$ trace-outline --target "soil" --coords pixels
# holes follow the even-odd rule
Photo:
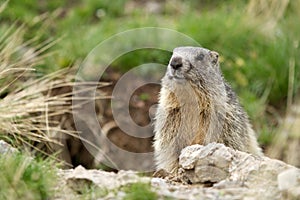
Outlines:
[[[141,153],[153,152],[152,141],[153,143],[153,129],[152,122],[155,112],[153,105],[157,104],[160,87],[159,85],[149,84],[138,88],[130,97],[129,105],[123,105],[130,108],[129,109],[130,116],[124,116],[124,121],[127,118],[132,118],[135,124],[142,127],[148,126],[148,131],[152,135],[148,137],[143,137],[129,135],[119,128],[115,121],[112,110],[112,99],[96,100],[95,103],[99,123],[101,128],[104,129],[110,141],[122,149],[130,152]],[[81,165],[88,169],[102,167],[102,163],[98,160],[96,161],[94,157],[85,147],[80,139],[69,136],[61,138],[61,143],[64,144],[64,147],[53,145],[52,148],[52,152],[60,151],[59,158],[67,163],[66,167],[74,167]],[[110,69],[106,71],[106,78],[100,81],[112,83],[111,85],[100,88],[100,91],[107,96],[112,96],[115,85],[123,74],[122,72],[110,68]],[[76,130],[74,123],[73,116],[67,113],[59,119],[54,119],[60,122],[64,129],[71,130]],[[64,87],[51,92],[54,94],[59,94],[71,92],[72,88],[68,87]],[[122,160],[119,162],[128,163],[133,162],[121,155],[116,155],[118,159]],[[116,153],[107,148],[102,146],[101,148],[112,154]],[[87,130],[93,130],[89,126]],[[131,80],[135,82],[139,80]],[[85,120],[89,120],[87,116]],[[147,165],[151,165],[150,161]]]
[[[149,125],[152,121],[156,110],[151,109],[153,105],[157,104],[158,98],[158,94],[160,89],[159,85],[149,84],[140,87],[133,93],[130,99],[129,105],[123,105],[125,106],[129,106],[129,110],[130,116],[124,116],[127,117],[131,117],[134,122],[138,125],[143,127]],[[125,150],[138,153],[142,153],[149,152],[153,151],[152,144],[153,137],[144,138],[134,137],[126,133],[116,126],[108,132],[108,136],[111,141],[119,147]],[[111,96],[116,83],[122,75],[122,73],[116,70],[108,69],[107,72],[109,79],[104,79],[101,81],[111,82],[111,85],[101,89],[109,96]],[[110,123],[114,121],[114,117],[113,117],[111,104],[111,100],[102,101],[105,109],[103,115],[103,119],[104,119],[101,123],[101,127],[105,126],[106,123]],[[152,130],[153,133],[153,127]]]

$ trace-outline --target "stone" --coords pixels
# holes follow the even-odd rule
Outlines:
[[[201,145],[194,145],[187,148],[183,149],[181,154],[179,158],[179,163],[182,169],[183,168],[185,172],[184,179],[188,179],[192,183],[206,183],[208,182],[215,183],[225,179],[229,173],[229,165],[233,159],[232,154],[228,151],[223,151],[224,145],[215,143],[210,143],[205,148]]]
[[[79,166],[74,169],[68,170],[64,170],[64,178],[67,182],[68,185],[76,185],[80,184],[80,182],[87,184],[92,184],[96,186],[110,190],[112,190],[131,183],[140,182],[150,182],[150,178],[146,177],[142,177],[138,176],[137,172],[131,171],[120,171],[117,173],[112,172],[108,172],[100,170],[92,169],[94,170],[86,170],[83,166]]]
[[[0,154],[9,153],[16,153],[18,150],[17,149],[13,147],[9,144],[6,142],[2,140],[0,140]]]
[[[282,190],[286,190],[292,187],[294,187],[298,185],[300,186],[300,170],[295,168],[291,168],[291,169],[286,170],[280,173],[277,178],[278,184],[279,189]]]
[[[283,196],[287,199],[300,199],[300,169],[295,168],[291,168],[282,172],[277,176],[278,186],[279,190],[283,192]]]
[[[182,179],[193,184],[207,184],[207,182],[212,183],[212,188],[218,189],[224,193],[230,193],[236,190],[240,190],[244,197],[250,197],[253,195],[261,198],[270,199],[280,199],[284,194],[280,189],[284,188],[291,192],[290,190],[296,191],[295,187],[299,185],[296,178],[291,178],[291,176],[296,176],[296,171],[298,174],[298,169],[281,161],[273,159],[263,156],[261,157],[246,153],[234,150],[222,144],[215,143],[211,143],[206,146],[198,145],[189,146],[183,149],[179,159],[179,163],[181,168],[181,173]],[[288,185],[287,183],[289,179],[293,180]],[[298,195],[293,192],[292,196]],[[281,174],[287,170],[287,173]]]
[[[145,183],[151,185],[151,190],[157,193],[158,199],[206,199],[211,200],[215,199],[234,200],[275,199],[300,199],[300,186],[299,182],[300,173],[300,169],[280,161],[263,156],[259,157],[247,153],[234,150],[222,144],[212,143],[205,146],[199,145],[190,146],[183,149],[179,159],[180,166],[178,174],[171,179],[155,178],[139,176],[137,172],[133,171],[106,172],[101,170],[88,170],[80,166],[74,169],[68,170],[60,170],[59,174],[61,178],[60,185],[68,195],[60,199],[81,199],[80,192],[81,188],[94,186],[100,188],[105,191],[99,199],[123,199],[126,195],[122,187],[135,183]],[[181,180],[181,182],[176,181]]]

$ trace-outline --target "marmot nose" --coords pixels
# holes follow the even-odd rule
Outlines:
[[[182,58],[180,57],[173,57],[170,64],[173,69],[176,70],[180,68],[181,66],[182,68]]]

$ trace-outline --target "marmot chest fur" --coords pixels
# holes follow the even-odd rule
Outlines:
[[[229,85],[224,79],[219,67],[218,57],[218,53],[207,49],[196,47],[179,47],[174,49],[173,54],[171,58],[165,75],[162,80],[162,85],[157,113],[156,112],[154,147],[155,159],[157,169],[163,169],[169,172],[175,172],[179,166],[178,163],[179,154],[184,147],[194,144],[201,144],[205,145],[212,142],[217,142],[222,143],[234,149],[258,155],[262,155],[261,150],[258,145],[255,134],[249,122],[248,116],[240,105],[235,94]]]

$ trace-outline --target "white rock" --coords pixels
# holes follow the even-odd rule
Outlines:
[[[278,186],[279,190],[287,190],[291,188],[296,186],[300,186],[300,169],[295,168],[291,168],[291,169],[286,170],[280,173],[277,178],[278,182]]]

